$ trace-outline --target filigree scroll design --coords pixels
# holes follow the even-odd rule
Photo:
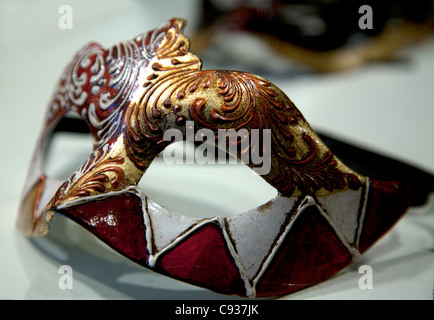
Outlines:
[[[131,40],[119,43],[105,50],[97,43],[90,43],[84,46],[73,58],[66,68],[61,77],[51,100],[47,114],[46,125],[48,127],[65,113],[69,111],[76,113],[89,125],[90,131],[94,139],[94,149],[88,160],[67,180],[56,194],[55,199],[67,193],[69,198],[87,196],[91,194],[105,192],[109,181],[112,189],[120,188],[125,181],[125,174],[120,164],[124,163],[125,157],[106,158],[107,153],[111,146],[118,138],[122,131],[126,111],[130,104],[133,93],[137,86],[137,79],[141,71],[145,70],[152,59],[158,59],[163,54],[170,56],[168,49],[183,25],[182,21],[173,20],[160,27],[149,32],[141,34]],[[182,53],[182,45],[178,48]]]
[[[165,36],[162,37],[158,47],[154,47],[154,58],[150,60],[145,82],[140,85],[143,89],[143,93],[138,100],[132,102],[126,112],[125,123],[125,144],[127,153],[129,157],[139,169],[145,170],[154,157],[164,148],[165,144],[163,138],[164,125],[161,126],[163,116],[172,106],[170,100],[166,99],[163,101],[162,94],[166,95],[168,91],[174,90],[186,83],[193,73],[201,69],[201,63],[200,59],[189,52],[189,40],[180,33],[183,24],[172,24],[171,28],[165,29]],[[177,114],[182,108],[180,105],[173,106],[174,114]],[[178,98],[182,98],[185,92],[178,92]],[[164,111],[159,105],[164,104]],[[147,141],[151,141],[152,145],[146,144]],[[149,42],[154,37],[151,36]]]
[[[66,194],[70,199],[93,195],[94,194],[103,193],[108,190],[113,190],[117,189],[125,183],[125,173],[121,166],[125,162],[125,158],[118,156],[112,157],[108,156],[108,144],[101,149],[96,150],[91,154],[89,158],[70,178],[65,181],[57,191],[53,198],[53,206],[57,205],[63,198]]]
[[[110,158],[101,162],[100,165],[102,167],[90,176],[85,178],[81,184],[79,189],[70,194],[71,197],[77,197],[88,196],[92,194],[92,192],[100,193],[104,193],[106,190],[106,184],[109,183],[111,190],[115,190],[121,186],[125,179],[125,175],[123,169],[118,166],[124,163],[124,158],[119,156],[118,157]],[[108,175],[110,174],[114,175],[111,177]]]

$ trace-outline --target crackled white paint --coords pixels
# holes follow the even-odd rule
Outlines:
[[[152,228],[154,245],[156,246],[157,252],[176,240],[179,236],[200,222],[204,218],[197,218],[176,214],[148,198],[147,199],[147,210]]]
[[[269,254],[278,237],[281,232],[281,228],[285,221],[288,214],[293,208],[296,198],[289,198],[278,196],[264,205],[233,217],[226,218],[228,231],[229,231],[237,253],[250,279],[254,278],[266,258]]]
[[[327,196],[319,197],[318,198],[320,205],[330,218],[333,224],[343,235],[346,241],[351,244],[355,243],[357,232],[359,225],[359,218],[364,208],[364,202],[362,197],[364,196],[364,186],[363,186],[357,190],[349,190],[342,192],[338,192]]]

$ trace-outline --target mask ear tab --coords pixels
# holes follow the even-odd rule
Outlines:
[[[16,222],[16,226],[18,230],[22,233],[27,236],[41,236],[47,233],[43,230],[35,230],[36,224],[37,226],[39,220],[43,219],[37,212],[38,205],[43,191],[46,178],[43,174],[37,178],[37,180],[32,184],[26,183],[26,190],[23,192],[19,207],[18,214]]]

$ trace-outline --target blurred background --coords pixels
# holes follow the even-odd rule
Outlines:
[[[253,73],[269,79],[288,95],[315,129],[337,138],[413,165],[434,175],[434,54],[432,1],[253,1],[177,0],[115,1],[0,0],[0,94],[2,101],[0,121],[2,182],[0,186],[0,299],[228,299],[223,296],[169,279],[142,268],[116,254],[73,223],[62,218],[54,219],[51,233],[42,239],[26,239],[17,233],[14,226],[21,191],[47,104],[58,78],[74,53],[89,41],[96,41],[107,47],[159,26],[172,17],[180,17],[189,20],[184,32],[192,41],[191,51],[202,59],[204,69],[235,69]],[[425,207],[413,210],[359,262],[344,270],[341,275],[317,286],[283,298],[284,299],[432,299],[434,279],[434,210],[431,198]],[[264,203],[276,194],[275,190],[243,166],[166,166],[161,160],[154,163],[139,184],[150,198],[179,213],[207,217],[237,214]],[[65,179],[86,159],[91,147],[89,139],[71,141],[67,137],[53,146],[47,171]],[[370,264],[374,271],[374,290],[360,290],[358,265]],[[74,269],[74,289],[60,291],[58,268],[66,263]],[[72,19],[64,20],[70,12]]]

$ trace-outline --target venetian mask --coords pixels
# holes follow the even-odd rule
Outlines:
[[[160,27],[106,49],[97,43],[90,43],[78,51],[60,77],[47,111],[44,124],[31,163],[17,222],[18,227],[26,236],[39,237],[48,233],[50,221],[56,215],[72,219],[122,255],[158,273],[221,293],[252,297],[278,296],[290,293],[326,280],[350,264],[376,242],[404,213],[411,203],[411,192],[405,183],[379,180],[355,172],[341,161],[312,129],[292,101],[276,86],[264,78],[244,72],[212,70],[201,70],[201,60],[189,51],[189,40],[181,33],[185,20],[173,19]],[[166,139],[168,133],[188,140],[193,125],[207,146],[214,145],[240,159],[278,191],[278,195],[261,206],[231,217],[196,218],[184,216],[163,207],[148,197],[137,185],[151,163],[174,139]],[[50,179],[43,171],[46,148],[55,129],[63,123],[66,114],[72,112],[87,127],[93,139],[93,151],[78,170],[65,181]],[[227,134],[222,144],[219,134],[223,132]]]

